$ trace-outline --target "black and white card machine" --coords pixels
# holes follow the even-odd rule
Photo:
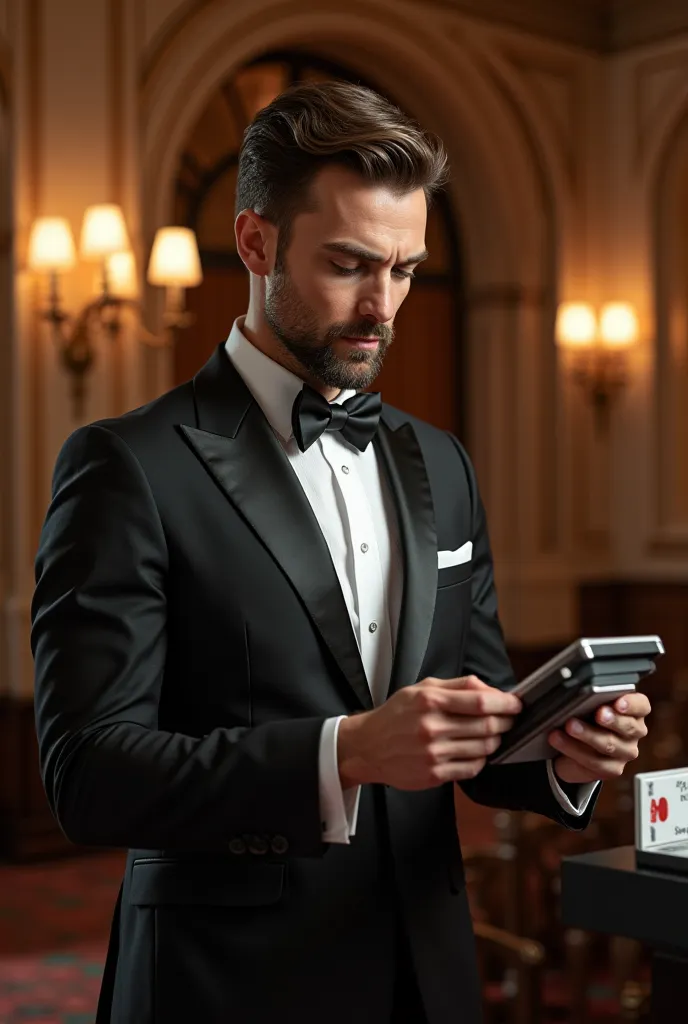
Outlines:
[[[583,638],[576,641],[521,682],[511,691],[520,697],[523,707],[511,730],[505,733],[500,747],[488,759],[491,764],[505,764],[549,759],[560,754],[548,743],[548,735],[572,717],[589,719],[600,705],[611,703],[625,694],[634,692],[639,681],[654,672],[656,659],[665,652],[659,635],[592,638]]]

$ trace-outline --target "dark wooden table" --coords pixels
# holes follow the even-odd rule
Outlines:
[[[627,846],[563,859],[561,905],[563,926],[623,936],[637,940],[652,949],[652,1024],[675,1024],[688,1019],[688,875],[637,867],[634,847]]]

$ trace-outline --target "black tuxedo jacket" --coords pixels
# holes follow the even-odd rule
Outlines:
[[[479,991],[450,784],[418,793],[363,786],[356,834],[349,846],[321,841],[317,753],[324,719],[372,708],[370,693],[338,579],[314,514],[264,415],[220,346],[196,377],[139,410],[76,430],[61,449],[37,558],[32,637],[36,669],[36,719],[42,773],[49,801],[64,833],[76,843],[129,849],[111,940],[98,1020],[126,1024],[225,1023],[232,1019],[271,1024],[276,1017],[304,1024],[382,1024],[389,1016],[397,916],[408,932],[429,1024],[478,1021]],[[486,520],[469,459],[455,437],[386,405],[375,446],[394,495],[405,559],[405,586],[389,693],[430,675],[445,678],[472,673],[501,688],[514,683],[498,621]],[[463,789],[486,805],[538,811],[574,829],[590,819],[567,817],[551,793],[544,764],[487,768]],[[472,540],[473,563],[437,570],[437,549],[455,549]]]

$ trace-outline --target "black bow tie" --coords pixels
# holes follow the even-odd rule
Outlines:
[[[292,410],[292,428],[300,450],[304,452],[326,431],[340,431],[346,440],[363,452],[375,435],[378,428],[382,404],[380,393],[358,393],[340,404],[331,404],[326,398],[305,383],[296,398]]]

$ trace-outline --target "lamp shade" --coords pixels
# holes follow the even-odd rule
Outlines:
[[[44,217],[36,220],[33,225],[29,241],[28,266],[33,271],[43,271],[54,272],[70,270],[75,264],[76,258],[72,232],[68,221],[63,218]]]
[[[136,271],[136,263],[133,251],[114,253],[106,259],[107,273],[109,289],[114,296],[131,299],[138,298],[138,285]]]
[[[634,308],[630,303],[615,302],[604,305],[600,315],[600,336],[603,343],[606,347],[623,348],[633,345],[637,340],[639,333],[638,319]]]
[[[130,247],[124,216],[119,206],[112,204],[103,204],[89,207],[85,212],[82,228],[80,249],[82,257],[87,260],[101,260],[115,253],[128,251]]]
[[[171,287],[194,287],[200,284],[203,278],[199,253],[195,234],[191,229],[178,227],[166,227],[158,230],[153,245],[148,270],[148,280],[152,285]]]
[[[559,344],[565,347],[584,347],[594,345],[597,329],[597,323],[594,309],[589,303],[562,303],[559,307],[557,314],[556,327],[556,339]]]

